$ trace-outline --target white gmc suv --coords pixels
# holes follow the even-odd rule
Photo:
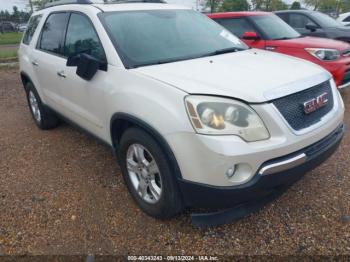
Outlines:
[[[317,166],[330,156],[338,146],[344,133],[343,120],[344,106],[331,75],[314,64],[287,56],[261,50],[250,49],[236,37],[204,15],[187,8],[160,3],[136,3],[98,4],[85,0],[56,2],[33,14],[19,50],[21,77],[33,118],[39,129],[50,129],[56,127],[62,119],[73,123],[110,146],[116,155],[129,191],[142,210],[153,217],[168,219],[188,207],[222,210],[211,214],[196,214],[197,223],[220,223],[254,210],[266,200],[287,188],[307,171]]]

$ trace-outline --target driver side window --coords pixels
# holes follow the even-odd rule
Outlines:
[[[232,19],[222,19],[214,20],[223,26],[227,29],[232,33],[238,37],[241,38],[245,32],[256,32],[255,28],[244,18],[236,18]]]
[[[105,54],[102,45],[92,24],[86,16],[72,12],[69,22],[67,30],[66,39],[64,47],[64,52],[65,56],[69,57],[82,52],[86,52],[97,59],[101,61],[106,61]]]
[[[289,24],[294,28],[305,28],[307,24],[309,24],[317,26],[313,21],[306,16],[301,14],[290,14],[289,17]]]

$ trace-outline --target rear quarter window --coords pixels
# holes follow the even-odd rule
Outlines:
[[[36,15],[31,18],[28,24],[28,26],[23,38],[23,44],[29,45],[38,26],[41,20],[42,16],[43,15]]]

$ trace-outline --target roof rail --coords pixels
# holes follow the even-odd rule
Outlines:
[[[48,0],[44,6],[44,8],[46,8],[60,5],[75,4],[87,4],[102,3],[105,1],[101,0],[97,1],[95,0]]]
[[[103,3],[107,4],[124,3],[167,3],[166,1],[162,0],[47,0],[47,1],[44,6],[44,8],[46,8],[60,5],[75,4],[94,4]]]

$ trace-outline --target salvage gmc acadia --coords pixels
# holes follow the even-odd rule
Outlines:
[[[340,95],[330,74],[317,65],[287,56],[262,50],[250,49],[234,35],[202,14],[183,7],[159,3],[98,4],[86,0],[66,1],[56,2],[33,14],[19,50],[21,78],[27,95],[30,110],[37,126],[42,129],[53,129],[62,119],[73,123],[109,145],[116,155],[126,184],[134,200],[145,213],[156,218],[170,218],[190,207],[221,211],[213,213],[193,215],[195,223],[218,224],[235,218],[264,204],[266,200],[277,195],[310,170],[326,160],[338,147],[344,132],[343,122],[344,106]]]

